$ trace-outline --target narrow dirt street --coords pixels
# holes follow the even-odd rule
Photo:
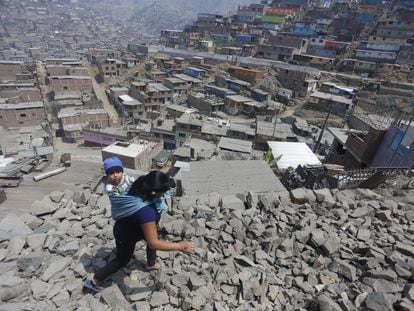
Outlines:
[[[48,87],[45,82],[46,76],[47,76],[46,71],[45,64],[41,62],[36,62],[36,67],[37,79],[41,93],[47,115],[48,120],[52,120],[51,110],[49,104],[48,99],[46,95],[48,92]]]
[[[94,90],[96,95],[98,99],[102,101],[104,108],[112,119],[114,124],[118,124],[119,122],[119,118],[118,114],[113,105],[110,104],[107,96],[105,92],[105,88],[96,81],[95,77],[98,72],[98,70],[94,67],[87,61],[83,60],[83,66],[88,69],[89,74],[92,80]]]

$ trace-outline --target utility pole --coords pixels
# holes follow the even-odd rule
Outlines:
[[[272,139],[275,139],[275,135],[277,120],[279,112],[280,106],[279,104],[279,109],[275,109],[275,119],[273,131]]]
[[[316,153],[318,152],[322,138],[324,132],[326,128],[327,122],[329,118],[333,108],[332,102],[330,105],[330,108],[325,120],[319,136],[316,145],[314,147],[313,152]]]
[[[257,114],[255,117],[255,132],[254,136],[253,149],[256,149],[257,133],[258,122],[257,121]]]

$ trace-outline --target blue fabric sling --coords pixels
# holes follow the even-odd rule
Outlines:
[[[165,192],[162,196],[154,199],[146,201],[141,198],[137,196],[121,195],[108,195],[111,203],[111,215],[114,220],[118,220],[122,218],[127,217],[133,214],[142,208],[149,205],[154,204],[156,209],[158,213],[168,210],[168,206],[164,200],[172,198],[169,192]]]

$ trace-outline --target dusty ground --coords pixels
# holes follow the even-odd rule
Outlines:
[[[328,113],[329,112],[316,110],[307,109],[303,109],[299,107],[298,106],[295,110],[294,115],[305,119],[311,124],[320,127],[322,127]],[[344,118],[341,117],[332,113],[330,114],[328,121],[328,125],[331,126],[340,127],[342,128],[345,122]]]
[[[5,188],[6,192],[7,200],[0,204],[0,219],[1,219],[8,214],[15,214],[20,215],[28,212],[31,205],[35,200],[40,200],[52,191],[63,191],[67,189],[74,191],[82,189],[81,185],[86,183],[94,177],[95,175],[100,173],[101,163],[84,160],[74,159],[71,166],[65,172],[37,182],[33,181],[33,176],[39,175],[39,173],[32,173],[25,176],[19,187],[13,188]],[[58,167],[56,161],[54,161],[45,171],[49,171]]]
[[[0,204],[0,219],[6,215],[12,213],[19,215],[28,211],[32,202],[41,199],[52,191],[64,191],[66,188],[73,191],[82,189],[82,184],[86,184],[97,175],[101,175],[102,159],[100,149],[84,148],[79,148],[75,145],[71,144],[62,143],[61,138],[55,138],[54,142],[55,146],[55,151],[54,158],[48,168],[45,169],[45,173],[61,166],[59,160],[61,154],[67,152],[71,153],[72,166],[62,173],[37,182],[33,181],[33,177],[40,174],[38,172],[25,175],[23,180],[18,188],[6,188],[7,200]]]
[[[71,154],[72,165],[63,173],[35,182],[32,177],[42,174],[37,172],[25,175],[23,180],[17,188],[5,188],[6,192],[7,200],[0,204],[0,219],[4,218],[7,214],[15,214],[20,215],[26,213],[35,200],[40,200],[46,195],[53,191],[64,191],[67,189],[73,191],[82,190],[84,185],[89,184],[94,185],[103,176],[101,148],[92,148],[80,147],[74,144],[63,143],[60,138],[55,138],[54,143],[55,151],[54,158],[48,168],[45,169],[45,172],[61,167],[59,162],[61,154],[68,152]],[[126,172],[131,176],[136,177],[146,173],[141,171],[126,169]]]

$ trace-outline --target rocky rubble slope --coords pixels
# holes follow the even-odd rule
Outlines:
[[[162,220],[161,229],[166,239],[173,240],[192,239],[197,245],[196,255],[192,256],[177,252],[158,252],[163,269],[157,273],[145,271],[145,243],[138,243],[134,260],[108,280],[104,291],[95,295],[82,292],[82,279],[91,274],[94,268],[102,266],[112,255],[114,245],[108,200],[106,196],[90,193],[89,189],[77,192],[54,192],[30,206],[30,212],[19,217],[10,215],[0,222],[0,310],[218,310],[414,310],[414,278],[414,191],[408,190],[374,192],[363,189],[340,191],[295,189],[288,198],[285,194],[268,193],[262,194],[249,193],[244,196],[220,196],[214,193],[203,197],[183,197]]]

